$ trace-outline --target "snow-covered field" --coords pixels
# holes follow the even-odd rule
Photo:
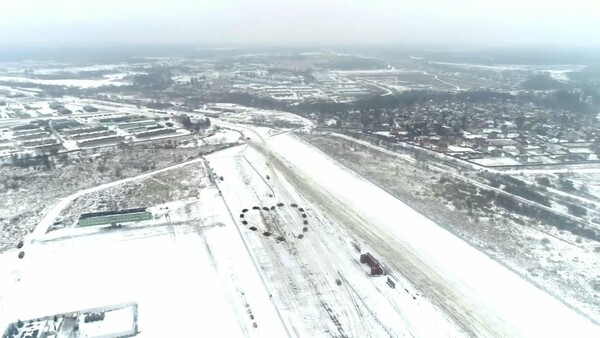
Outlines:
[[[139,306],[139,327],[142,337],[174,337],[199,334],[210,336],[235,337],[283,337],[287,335],[270,301],[268,294],[250,260],[216,187],[204,188],[198,198],[197,214],[195,222],[139,227],[126,227],[116,231],[96,230],[89,228],[73,228],[54,232],[25,247],[26,257],[20,261],[14,250],[0,255],[1,268],[0,289],[0,325],[21,318],[28,318],[121,302],[136,301]]]
[[[195,144],[185,148],[164,142],[142,143],[128,150],[105,149],[85,154],[74,154],[73,156],[52,158],[55,168],[48,170],[41,170],[37,168],[21,168],[8,165],[0,167],[0,187],[0,198],[3,208],[0,209],[0,251],[13,247],[42,220],[43,216],[50,211],[53,205],[79,191],[128,177],[136,176],[180,163],[197,156],[201,153],[208,152],[227,146],[227,144],[210,145],[194,142],[201,139],[192,138],[185,140]]]
[[[521,164],[521,163],[511,158],[507,157],[498,157],[496,158],[491,158],[475,159],[471,160],[471,161],[484,166],[492,166],[511,165],[517,165]]]
[[[467,173],[461,174],[443,165],[443,162],[427,162],[417,161],[409,155],[396,153],[368,143],[337,134],[331,136],[312,134],[301,136],[326,153],[395,196],[413,208],[496,260],[502,263],[579,311],[598,321],[600,304],[595,296],[599,287],[597,276],[587,273],[600,266],[600,248],[594,239],[567,231],[553,223],[539,219],[536,215],[517,213],[508,210],[493,199],[482,195],[482,191],[492,188],[471,179],[477,176]],[[565,197],[571,200],[576,197],[578,205],[589,205],[592,200],[548,188],[544,194],[561,202]],[[567,210],[563,204],[553,203],[553,207],[559,212]],[[587,209],[588,217],[595,217],[592,205]],[[558,191],[566,196],[557,195]]]
[[[17,85],[21,83],[72,87],[83,88],[96,88],[104,86],[122,86],[128,84],[127,77],[137,73],[138,72],[127,70],[132,65],[118,64],[102,64],[70,67],[63,64],[47,63],[42,62],[40,63],[26,61],[16,64],[6,63],[0,64],[0,82],[12,82]]]
[[[583,65],[528,65],[515,64],[501,65],[499,64],[489,65],[466,63],[437,62],[433,61],[429,61],[430,64],[437,64],[447,66],[452,66],[462,68],[475,68],[491,70],[496,71],[517,70],[526,71],[524,70],[531,71],[548,72],[561,73],[579,71],[586,67]]]
[[[399,336],[561,336],[596,337],[600,332],[598,327],[396,199],[290,133],[271,133],[269,129],[238,126],[250,143],[214,153],[206,157],[206,168],[215,182],[199,191],[192,217],[174,208],[176,222],[161,222],[109,231],[98,228],[70,228],[49,233],[35,231],[35,241],[25,244],[25,258],[19,260],[14,249],[0,255],[0,324],[18,319],[130,301],[138,302],[140,336],[153,337],[201,336],[310,337],[341,336],[364,337]],[[396,281],[395,290],[386,285],[386,277],[370,277],[357,252],[370,252],[382,262]],[[48,221],[60,213],[53,209]]]
[[[248,107],[238,106],[239,111],[235,113],[226,113],[221,116],[222,120],[234,123],[241,123],[261,125],[278,126],[286,127],[293,126],[299,126],[310,127],[314,123],[307,119],[292,113],[282,111],[270,110],[265,110]]]
[[[593,336],[599,334],[600,329],[589,320],[579,315],[561,303],[443,229],[364,179],[341,167],[334,161],[315,149],[300,142],[290,135],[282,135],[270,142],[266,142],[268,151],[297,177],[295,184],[315,199],[320,198],[318,204],[336,218],[344,221],[341,225],[372,244],[374,249],[393,270],[411,280],[424,295],[449,313],[458,324],[472,334],[478,335],[507,336],[517,335],[536,336]]]
[[[122,86],[128,84],[122,80],[124,76],[117,75],[115,76],[108,76],[101,79],[39,79],[11,76],[0,76],[0,81],[5,82],[12,82],[17,84],[22,83],[31,83],[43,85],[49,85],[73,87],[84,88],[94,88],[104,86]]]
[[[238,142],[240,140],[241,136],[239,132],[230,130],[218,130],[215,134],[208,137],[201,139],[206,144],[219,144],[230,143],[230,144]]]
[[[353,237],[336,224],[331,222],[311,201],[304,198],[286,181],[285,174],[267,164],[268,158],[253,149],[233,148],[207,157],[216,175],[225,178],[218,185],[229,208],[237,219],[242,209],[249,209],[238,222],[239,229],[264,277],[285,325],[293,336],[305,337],[334,336],[370,337],[415,335],[420,336],[452,336],[461,335],[461,330],[448,321],[445,315],[430,304],[407,282],[400,276],[395,290],[386,285],[386,277],[370,277],[365,268],[359,261],[359,254],[352,245]],[[298,208],[304,209],[307,216],[307,231],[303,232],[304,223]],[[269,211],[251,209],[255,206],[268,207]],[[363,253],[371,249],[368,245],[363,244]],[[271,236],[264,236],[263,231],[271,232]],[[293,203],[299,204],[297,208],[291,207]],[[276,240],[280,236],[285,240]]]

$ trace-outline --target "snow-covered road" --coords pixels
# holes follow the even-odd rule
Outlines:
[[[572,310],[344,166],[290,133],[271,135],[269,129],[221,123],[243,132],[249,143],[206,155],[206,164],[215,183],[202,190],[197,202],[201,221],[197,224],[163,224],[124,231],[88,233],[89,229],[73,229],[69,236],[47,241],[46,229],[62,209],[79,196],[203,160],[199,159],[135,177],[92,188],[67,197],[54,206],[32,236],[33,241],[27,243],[25,260],[0,255],[1,271],[0,292],[0,324],[17,316],[25,318],[112,302],[135,301],[139,304],[140,328],[145,336],[176,336],[197,333],[210,336],[299,337],[339,336],[357,337],[412,336],[424,337],[461,336],[599,337],[600,328]],[[359,252],[370,252],[382,262],[396,282],[395,290],[386,284],[386,277],[371,277],[359,260]],[[172,322],[184,322],[189,324],[173,327]]]
[[[403,336],[437,337],[442,336],[459,336],[464,333],[449,321],[446,315],[420,296],[408,281],[400,277],[396,283],[397,289],[391,289],[386,283],[386,277],[370,277],[359,260],[359,254],[351,243],[358,243],[364,251],[372,251],[371,247],[359,239],[355,240],[344,228],[330,221],[310,199],[306,199],[288,182],[286,173],[272,166],[264,154],[250,147],[240,147],[206,157],[211,168],[224,181],[216,181],[229,209],[237,212],[239,230],[257,267],[260,271],[282,321],[292,335],[300,337],[337,336],[362,337]]]
[[[246,136],[250,136],[256,149],[268,155],[270,161],[301,194],[348,231],[370,245],[395,272],[408,278],[425,296],[442,309],[469,334],[477,336],[568,336],[591,337],[600,335],[600,328],[564,305],[543,291],[530,284],[503,266],[486,256],[385,192],[341,165],[316,149],[290,134],[269,138],[260,132],[245,129]]]

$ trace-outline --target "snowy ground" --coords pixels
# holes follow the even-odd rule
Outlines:
[[[49,85],[73,87],[84,88],[94,88],[104,86],[122,86],[128,83],[123,82],[123,78],[119,76],[108,76],[101,79],[93,80],[95,79],[58,79],[54,80],[39,79],[11,76],[0,76],[0,82],[10,82],[18,84],[21,83],[33,83],[43,85]]]
[[[199,159],[174,168],[170,167],[160,172],[155,172],[122,181],[118,181],[90,189],[79,195],[67,207],[62,209],[58,217],[53,221],[59,221],[60,225],[50,227],[54,229],[66,227],[76,227],[79,217],[82,213],[136,208],[151,207],[156,205],[169,203],[170,208],[163,212],[159,210],[153,213],[159,213],[171,212],[186,215],[182,221],[191,221],[196,219],[198,204],[194,202],[202,189],[209,185],[203,160]],[[179,221],[174,214],[170,221]]]
[[[316,206],[298,194],[286,180],[285,175],[267,164],[268,159],[252,148],[234,148],[208,157],[211,167],[217,176],[225,178],[218,183],[228,207],[237,219],[240,231],[263,274],[278,309],[288,330],[295,336],[308,336],[312,337],[329,336],[375,337],[384,336],[452,336],[461,335],[461,330],[450,323],[445,316],[428,302],[406,281],[401,276],[396,289],[390,289],[384,277],[370,277],[359,261],[359,254],[352,245],[354,239],[345,231],[322,214]],[[298,208],[305,208],[307,232],[303,231],[303,219]],[[255,206],[268,207],[269,211],[251,209]],[[372,250],[368,245],[362,243],[363,251]],[[238,218],[243,209],[249,209],[242,218]],[[297,208],[291,207],[293,203],[299,204]],[[266,230],[271,236],[264,236]]]
[[[213,181],[193,201],[192,215],[176,211],[176,221],[126,227],[111,231],[96,227],[64,229],[47,234],[43,231],[35,231],[35,241],[25,245],[26,258],[19,260],[14,249],[0,255],[0,324],[17,319],[129,301],[138,302],[140,336],[165,337],[201,334],[206,336],[307,337],[345,336],[360,337],[402,336],[561,336],[596,337],[600,331],[596,326],[382,190],[291,134],[239,127],[249,139],[250,146],[242,145],[206,156],[206,169]],[[371,277],[360,262],[357,248],[370,252],[382,262],[397,281],[395,290],[387,286],[385,277]]]
[[[26,257],[20,261],[15,251],[9,251],[1,255],[0,302],[0,325],[21,318],[28,318],[121,302],[136,301],[139,306],[139,327],[142,337],[175,337],[198,333],[210,336],[237,337],[283,337],[287,334],[251,261],[215,186],[211,186],[201,190],[194,203],[193,215],[189,215],[170,204],[172,222],[164,222],[150,226],[127,226],[116,231],[104,230],[100,227],[76,228],[65,229],[36,237],[36,242],[25,246]],[[174,325],[174,323],[187,323],[190,325]]]
[[[314,123],[307,119],[291,113],[282,111],[257,109],[250,107],[239,106],[239,111],[235,113],[226,113],[220,116],[223,121],[235,123],[243,123],[259,125],[266,125],[276,127],[310,127]]]
[[[270,155],[270,162],[279,162],[278,169],[285,170],[286,178],[293,179],[296,188],[309,195],[329,216],[339,220],[339,224],[371,245],[384,262],[398,275],[406,276],[425,296],[447,312],[453,320],[469,333],[476,335],[514,335],[541,336],[572,335],[575,327],[579,336],[594,336],[600,329],[589,320],[577,314],[558,301],[443,229],[375,186],[348,170],[315,149],[286,134],[275,137],[272,141],[256,140]]]
[[[208,137],[201,139],[206,144],[223,144],[228,143],[232,144],[240,141],[241,136],[239,132],[225,129],[226,130],[218,130],[215,134]]]
[[[600,246],[592,239],[574,234],[543,222],[536,218],[509,212],[481,194],[484,185],[478,186],[470,183],[473,176],[463,172],[459,174],[435,161],[438,170],[433,170],[432,165],[416,161],[412,157],[378,148],[365,142],[320,135],[305,135],[307,140],[358,173],[376,184],[491,257],[501,262],[578,310],[599,322],[598,311],[600,304],[597,293],[600,288],[600,281],[597,275],[587,273],[600,267]],[[554,193],[549,187],[545,194]],[[585,203],[576,201],[580,206]],[[578,197],[569,194],[569,198]],[[591,200],[585,199],[587,205]]]
[[[268,297],[250,266],[245,253],[235,248],[242,248],[231,227],[210,221],[211,213],[205,212],[208,219],[205,223],[182,225],[175,228],[163,227],[121,233],[111,232],[51,242],[27,247],[27,258],[16,262],[18,282],[6,288],[2,288],[5,298],[2,302],[6,319],[25,318],[124,301],[135,300],[139,305],[139,319],[140,337],[154,337],[184,336],[190,333],[190,325],[173,325],[173,323],[189,323],[203,334],[211,336],[241,337],[246,336],[273,336],[281,337],[286,334],[277,326],[279,322],[269,307]],[[256,320],[251,320],[246,312],[247,302]],[[222,211],[209,204],[204,209]],[[17,260],[14,252],[9,259]],[[258,326],[257,330],[252,327],[254,321]],[[208,200],[215,198],[209,195]]]
[[[510,165],[517,165],[521,164],[521,163],[511,158],[507,157],[499,157],[497,158],[491,158],[475,159],[471,160],[471,161],[484,166],[491,166]]]
[[[0,212],[0,251],[13,247],[42,220],[43,216],[50,211],[54,204],[76,192],[129,177],[137,176],[154,170],[171,166],[197,156],[202,153],[225,147],[227,144],[210,145],[199,143],[184,147],[178,147],[179,141],[166,140],[140,144],[128,149],[113,149],[95,150],[50,158],[54,168],[45,171],[38,167],[20,168],[8,165],[0,167],[0,199],[3,203]],[[193,138],[186,141],[192,142],[197,140]]]

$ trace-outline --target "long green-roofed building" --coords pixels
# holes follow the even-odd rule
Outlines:
[[[152,214],[145,208],[138,208],[134,209],[130,209],[111,211],[81,214],[78,223],[79,226],[91,226],[109,224],[117,224],[131,222],[135,222],[152,219]]]

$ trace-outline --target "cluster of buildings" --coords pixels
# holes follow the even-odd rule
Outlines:
[[[223,69],[217,69],[198,66],[198,74],[191,76],[176,76],[180,85],[190,85],[195,88],[218,91],[236,91],[249,93],[257,96],[291,103],[304,101],[323,100],[329,100],[337,102],[350,102],[372,94],[378,94],[386,91],[373,85],[367,81],[355,81],[326,70],[314,71],[302,68],[280,68],[276,65],[265,63],[251,63],[237,62]]]
[[[12,120],[0,125],[0,157],[11,156],[28,153],[32,155],[53,153],[117,145],[122,142],[131,143],[155,139],[186,135],[190,132],[178,127],[169,116],[153,117],[149,115],[96,111],[92,113],[76,113],[65,116],[51,116],[47,118],[33,118],[29,120]]]
[[[295,102],[321,100],[327,100],[337,102],[350,102],[369,95],[381,92],[381,89],[366,85],[360,82],[347,80],[328,72],[316,72],[301,76],[293,74],[285,74],[284,70],[283,73],[275,74],[260,72],[252,77],[242,76],[236,75],[230,80],[232,88],[242,90],[260,96],[280,101]]]
[[[13,338],[64,338],[87,337],[104,337],[111,338],[136,336],[139,332],[138,327],[138,307],[137,303],[121,304],[52,315],[45,317],[28,320],[19,320],[8,325],[4,332],[2,337]]]
[[[382,138],[404,142],[440,152],[485,166],[547,165],[573,163],[600,163],[598,156],[600,152],[600,133],[595,122],[597,117],[563,110],[541,107],[528,103],[504,102],[481,104],[448,102],[442,103],[428,102],[408,108],[376,114],[377,118],[372,119],[367,129],[360,121],[359,113],[355,116],[354,121],[345,121],[346,125],[358,126]]]

